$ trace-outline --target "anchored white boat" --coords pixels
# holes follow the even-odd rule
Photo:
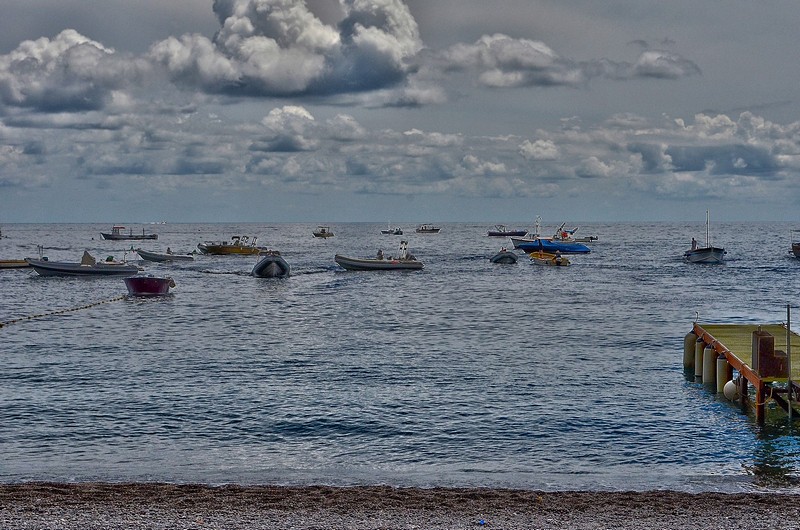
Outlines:
[[[710,242],[709,227],[709,213],[707,209],[706,228],[706,247],[699,247],[696,240],[692,237],[692,247],[684,253],[685,260],[691,263],[718,264],[723,262],[726,252],[724,248],[712,246]]]
[[[401,241],[400,246],[400,255],[397,257],[385,257],[380,250],[376,258],[356,258],[339,255],[335,255],[335,262],[347,270],[356,271],[385,270],[419,270],[423,268],[423,263],[419,261],[407,251],[408,241]]]
[[[42,276],[131,276],[136,275],[139,271],[139,267],[134,264],[130,264],[126,262],[120,262],[111,260],[97,262],[88,252],[84,252],[81,262],[62,262],[50,261],[46,259],[40,259],[26,258],[26,260],[37,273]]]

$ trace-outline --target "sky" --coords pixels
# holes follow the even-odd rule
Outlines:
[[[704,221],[706,209],[718,221],[796,221],[800,189],[800,67],[796,24],[800,17],[800,2],[605,0],[196,0],[4,0],[0,22],[0,222],[312,222],[530,222],[539,215],[547,222]]]

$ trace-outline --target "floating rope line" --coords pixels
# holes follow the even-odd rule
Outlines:
[[[0,322],[0,328],[12,324],[44,317],[72,312],[90,308],[103,304],[104,304],[125,299],[127,297],[123,295],[113,298],[96,302],[78,307],[59,310],[22,317],[4,322]]]

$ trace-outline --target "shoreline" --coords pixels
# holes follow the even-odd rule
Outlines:
[[[553,492],[501,489],[463,488],[397,488],[386,486],[331,487],[327,486],[218,486],[152,483],[121,484],[103,483],[36,483],[0,484],[0,529],[160,529],[165,528],[276,529],[437,529],[496,528],[509,529],[604,528],[637,529],[765,527],[793,526],[800,518],[800,495],[775,493],[686,493],[674,491],[616,492],[594,491],[571,491]]]

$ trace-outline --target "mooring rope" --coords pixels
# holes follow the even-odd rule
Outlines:
[[[12,324],[34,319],[77,311],[94,307],[99,305],[121,300],[127,298],[124,295],[113,298],[96,302],[81,306],[72,308],[58,310],[39,314],[31,315],[3,322],[0,322],[0,328]]]

